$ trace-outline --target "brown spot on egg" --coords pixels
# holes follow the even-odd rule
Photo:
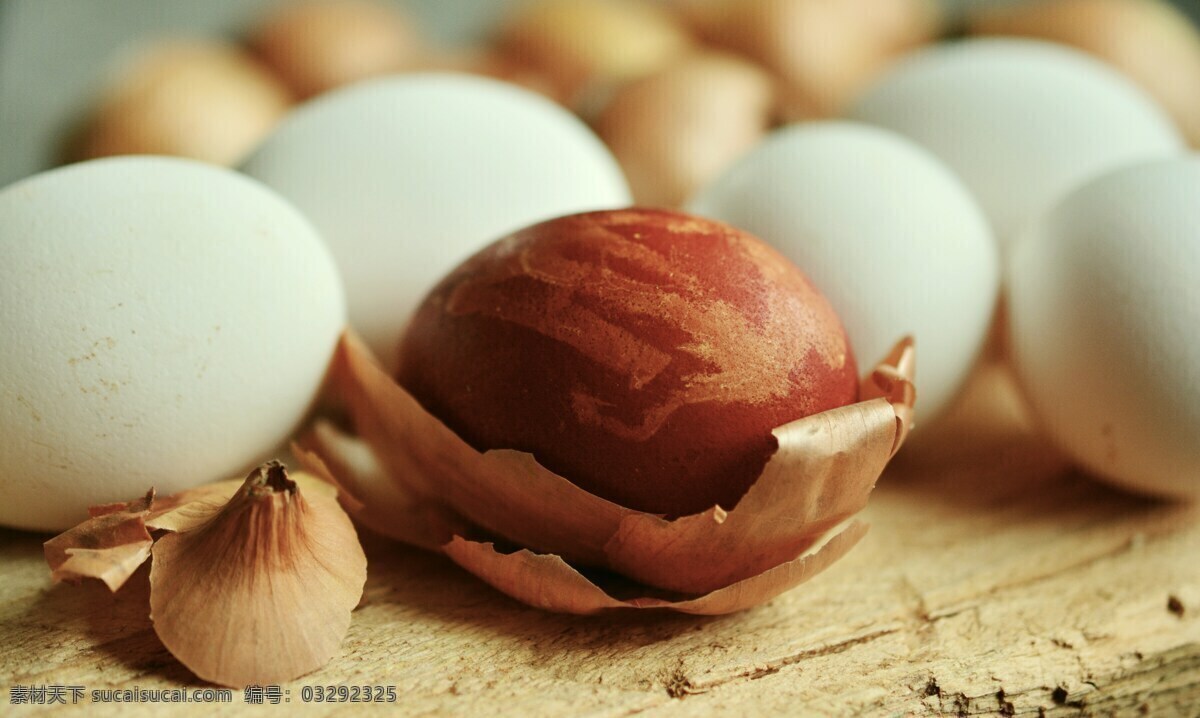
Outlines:
[[[435,288],[418,312],[401,346],[400,382],[436,416],[478,449],[509,448],[532,452],[543,465],[593,493],[632,508],[675,515],[736,504],[776,448],[770,429],[804,416],[853,402],[857,395],[857,369],[843,329],[826,300],[794,265],[756,238],[727,225],[670,211],[634,209],[581,214],[544,222],[502,239],[467,261]]]

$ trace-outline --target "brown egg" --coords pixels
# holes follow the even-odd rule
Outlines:
[[[77,159],[126,154],[158,154],[183,156],[227,166],[238,163],[275,125],[289,107],[292,98],[285,87],[267,70],[235,46],[205,41],[172,41],[144,49],[119,71],[112,86],[105,92],[77,147]]]
[[[940,0],[835,0],[837,4],[859,21],[862,28],[875,34],[885,48],[891,51],[902,51],[935,40],[943,30],[944,19]]]
[[[369,0],[305,0],[299,3],[284,4],[266,18],[252,34],[249,42],[262,59],[303,99],[358,80],[404,70],[418,58],[420,43],[416,30],[407,18],[389,5]]]
[[[758,477],[777,446],[772,429],[799,418],[855,402],[858,383],[854,358],[839,318],[801,271],[759,239],[722,223],[664,210],[632,209],[569,215],[521,230],[480,251],[444,279],[423,302],[401,343],[398,381],[431,413],[478,450],[505,448],[531,452],[541,465],[591,493],[629,508],[671,515],[690,514],[718,505],[731,509]]]
[[[526,0],[519,4],[502,28],[499,43],[504,52],[550,77],[566,96],[574,97],[590,84],[619,84],[656,71],[689,49],[693,40],[669,11],[643,0]]]
[[[826,9],[841,11],[854,21],[858,33],[889,51],[900,51],[936,39],[943,29],[944,19],[940,0],[786,0],[771,7],[743,0],[666,0],[685,21],[706,35],[723,32],[722,25],[737,24],[749,15],[759,13],[785,20],[792,13],[802,12],[799,7],[805,5],[824,5]]]
[[[419,71],[438,71],[459,72],[494,78],[538,93],[561,104],[566,104],[569,99],[549,76],[495,48],[468,48],[429,52],[421,58],[413,68]]]
[[[784,114],[790,119],[829,116],[839,112],[884,68],[894,49],[881,38],[881,32],[864,32],[864,18],[848,10],[841,0],[693,0],[683,11],[703,37],[713,43],[744,55],[762,64],[781,79]]]
[[[1200,33],[1187,17],[1169,4],[1156,0],[1041,0],[979,11],[969,19],[970,30],[976,34],[1017,35],[1053,41],[1073,46],[1107,61],[1138,83],[1172,115],[1192,145],[1200,146]]]
[[[667,68],[619,88],[596,122],[596,130],[616,156],[629,182],[636,204],[675,208],[757,142],[767,131],[774,102],[773,78],[761,68],[735,56],[711,51],[685,56]]]

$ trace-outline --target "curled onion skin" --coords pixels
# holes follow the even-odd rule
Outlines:
[[[674,520],[620,506],[586,491],[539,465],[529,453],[506,450],[478,452],[428,412],[387,374],[360,341],[348,334],[340,344],[331,373],[332,387],[348,411],[356,437],[322,423],[294,448],[308,470],[339,486],[343,507],[366,527],[405,542],[442,551],[466,569],[513,598],[549,611],[585,614],[614,610],[653,608],[704,614],[728,613],[761,604],[813,577],[850,549],[865,534],[866,526],[853,518],[864,507],[882,469],[901,446],[912,423],[914,356],[911,340],[904,340],[861,381],[859,402],[798,420],[773,431],[781,446],[743,500],[729,512],[718,507]],[[645,596],[619,600],[578,571],[598,566],[629,576],[645,586]],[[523,549],[505,554],[493,544],[499,539]]]

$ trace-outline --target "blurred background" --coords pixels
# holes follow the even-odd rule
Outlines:
[[[70,158],[65,138],[74,137],[114,81],[115,69],[148,41],[164,37],[187,36],[242,41],[285,1],[275,0],[121,0],[0,0],[0,186]],[[492,0],[377,0],[402,10],[426,47],[436,53],[450,53],[492,44],[515,3]],[[993,6],[1011,4],[1011,0],[927,0],[939,6],[939,35],[961,33],[970,14]],[[1195,22],[1200,19],[1200,0],[1171,0]],[[644,0],[648,5],[714,5],[706,0]],[[437,66],[460,63],[462,59],[427,62]],[[878,0],[879,7],[908,0]],[[586,108],[575,108],[586,117]]]
[[[58,163],[63,135],[70,134],[96,101],[99,89],[123,54],[134,50],[139,44],[163,36],[217,37],[235,40],[273,7],[286,3],[277,0],[105,0],[0,0],[0,186]],[[420,25],[421,31],[447,45],[466,44],[484,36],[504,9],[503,3],[487,0],[379,0],[383,3],[400,7]]]

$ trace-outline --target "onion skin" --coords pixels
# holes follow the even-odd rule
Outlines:
[[[540,464],[592,493],[628,508],[673,516],[700,512],[712,506],[733,507],[758,476],[777,447],[772,428],[857,400],[857,367],[843,327],[826,300],[794,265],[756,238],[727,225],[671,211],[634,209],[573,215],[538,224],[498,241],[460,266],[425,298],[401,344],[398,381],[429,411],[476,449],[513,449],[532,453]]]

